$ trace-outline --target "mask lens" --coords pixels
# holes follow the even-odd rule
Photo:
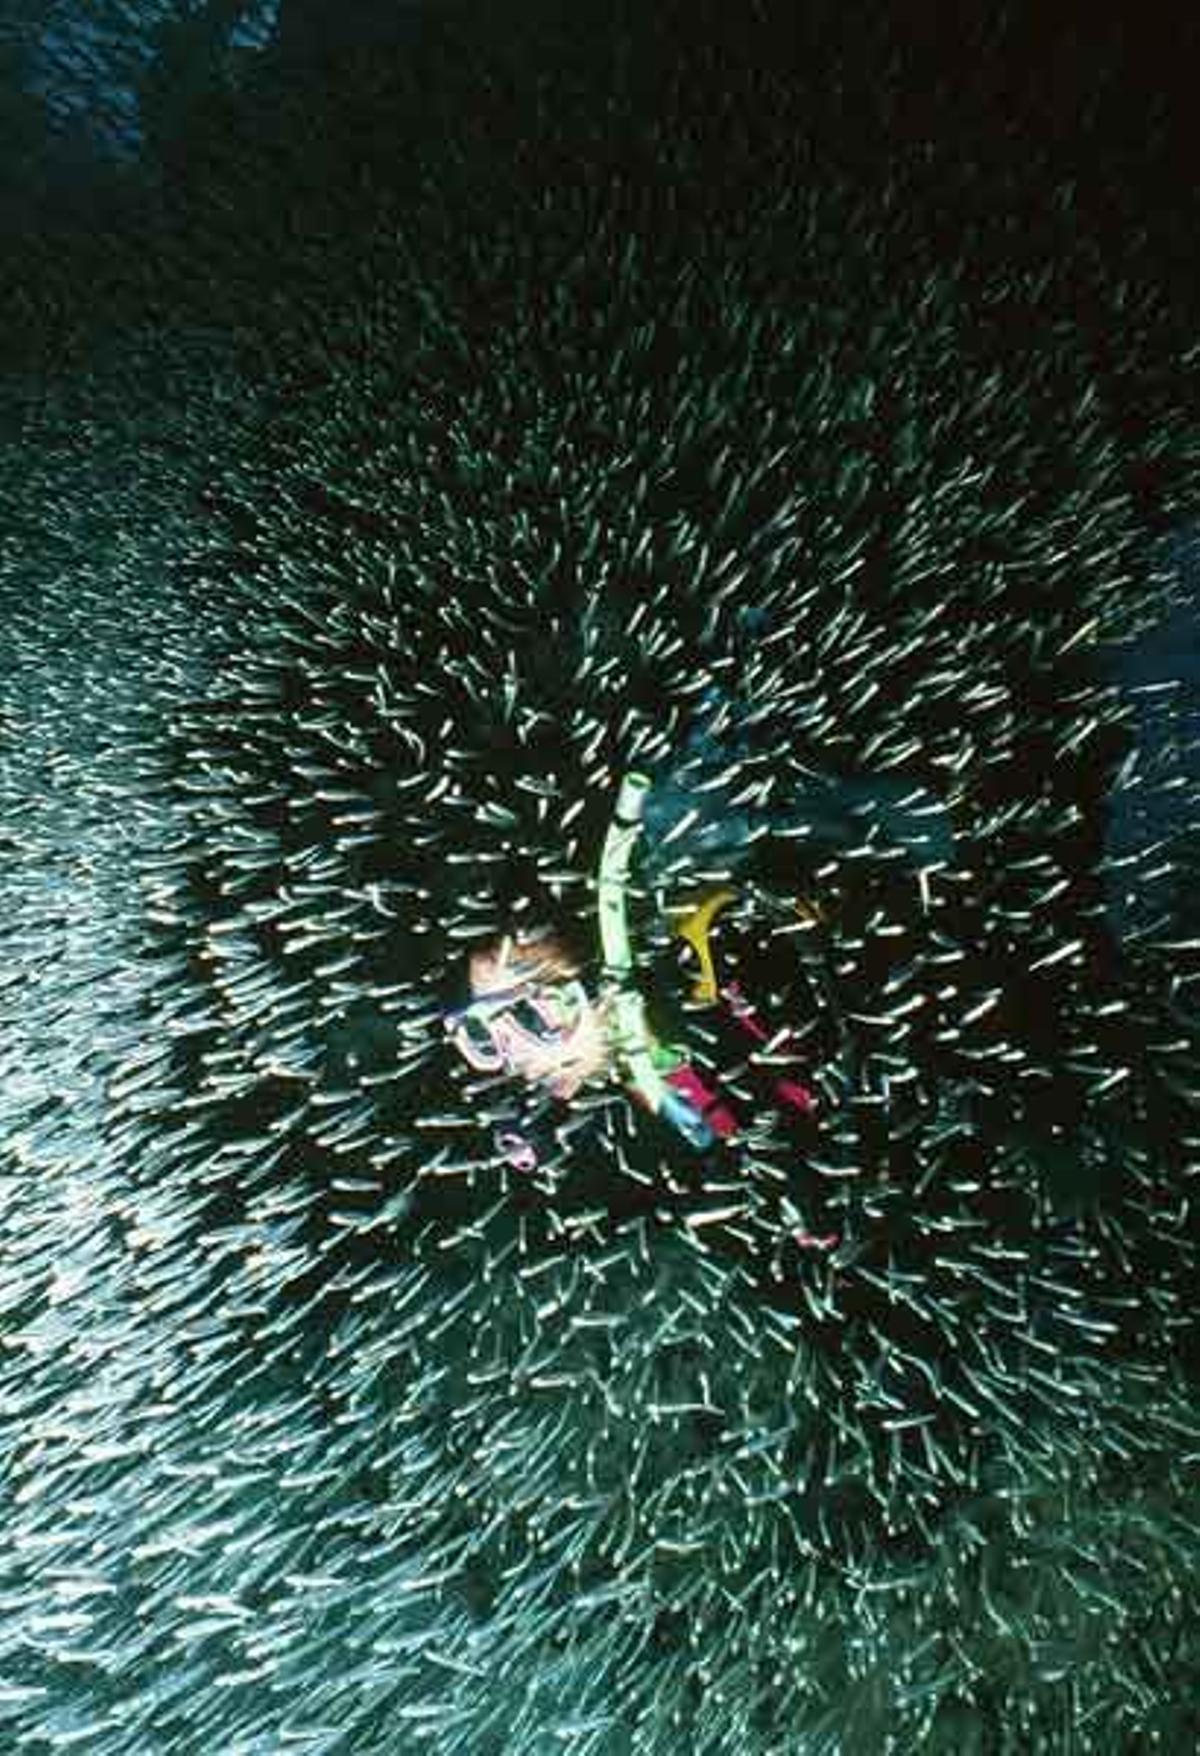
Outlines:
[[[560,1044],[570,1038],[581,1023],[586,1005],[586,993],[579,979],[566,982],[485,996],[451,1016],[447,1022],[464,1057],[479,1070],[495,1070],[505,1064],[509,1054],[503,1038],[510,1028],[528,1041],[544,1045]]]
[[[472,1049],[479,1053],[486,1054],[495,1052],[495,1047],[491,1031],[486,1020],[478,1015],[467,1014],[462,1026]]]
[[[542,1040],[551,1040],[557,1034],[552,1024],[548,1023],[546,1015],[547,1009],[530,998],[520,997],[512,1003],[509,1014],[516,1026],[525,1034]]]
[[[502,1065],[503,1057],[491,1031],[487,1018],[470,1008],[464,1008],[447,1019],[447,1027],[452,1039],[465,1059],[478,1070],[486,1071],[495,1070]]]
[[[576,980],[564,985],[560,991],[559,998],[563,1016],[568,1028],[574,1030],[582,1019],[586,1004],[586,994],[581,982]]]
[[[561,1042],[571,1036],[581,1023],[586,1005],[586,996],[581,983],[577,979],[537,990],[531,997],[533,1005],[528,1009],[536,1015],[534,1021],[527,1025],[521,1020],[522,1026],[546,1042]]]

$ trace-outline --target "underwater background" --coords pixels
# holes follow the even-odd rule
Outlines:
[[[410,1756],[769,1756],[1189,1750],[1200,1731],[1195,1274],[1200,676],[1200,264],[1188,86],[1199,28],[1033,6],[365,0],[6,0],[0,44],[0,1749],[28,1756]],[[616,1093],[553,1117],[554,1154],[531,1178],[495,1154],[493,1126],[522,1120],[520,1098],[466,1077],[439,1030],[467,945],[543,895],[591,924],[596,861],[622,773],[656,776],[648,877],[703,877],[733,823],[822,818],[823,953],[846,1020],[816,1146],[765,1138],[738,1187],[688,1188],[686,1153]],[[781,929],[779,984],[801,1022],[814,997]],[[896,875],[896,841],[938,853],[926,891]],[[836,1251],[795,1251],[796,1226],[836,1223]],[[853,844],[854,805],[873,796],[882,826]]]

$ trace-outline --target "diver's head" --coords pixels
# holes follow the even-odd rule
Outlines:
[[[571,1098],[583,1084],[607,1073],[613,1061],[605,1001],[593,997],[585,980],[582,962],[561,932],[550,926],[503,934],[474,948],[468,959],[469,1003],[445,1014],[445,1028],[460,1053],[478,1071],[508,1073],[545,1088],[560,1098]]]

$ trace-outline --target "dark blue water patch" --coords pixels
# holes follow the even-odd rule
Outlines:
[[[114,0],[64,0],[48,10],[44,26],[27,50],[27,90],[40,97],[59,129],[66,128],[101,154],[125,159],[140,152],[145,144],[141,104],[145,82],[167,72],[177,87],[213,78],[213,58],[265,50],[271,43],[279,20],[280,0],[209,0],[207,4],[187,8],[170,0],[142,0],[135,18]]]
[[[1172,535],[1162,559],[1172,587],[1173,606],[1155,627],[1131,642],[1103,646],[1096,656],[1103,679],[1118,688],[1129,715],[1130,747],[1107,795],[1103,836],[1104,882],[1111,928],[1123,942],[1136,941],[1169,917],[1174,930],[1196,922],[1195,890],[1200,842],[1200,526]]]
[[[910,778],[893,774],[798,771],[786,796],[754,797],[755,750],[753,740],[738,720],[737,704],[715,685],[702,696],[701,711],[675,762],[659,767],[644,812],[647,869],[653,874],[715,859],[735,874],[752,860],[757,843],[768,835],[795,839],[798,859],[806,854],[818,858],[861,846],[869,838],[902,850],[915,866],[952,865],[957,848],[949,810],[929,789]]]

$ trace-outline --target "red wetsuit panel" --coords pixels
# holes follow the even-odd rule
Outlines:
[[[747,1001],[738,983],[734,981],[720,990],[722,1000],[727,1010],[747,1033],[760,1042],[768,1041],[771,1034],[760,1022],[751,1003]],[[796,1108],[806,1115],[813,1113],[817,1106],[817,1098],[810,1088],[797,1080],[785,1077],[774,1082],[774,1093],[780,1104]],[[791,1032],[782,1038],[782,1046],[786,1046]]]
[[[739,1125],[737,1119],[715,1090],[709,1087],[693,1067],[684,1063],[665,1076],[665,1082],[687,1099],[719,1137],[728,1138],[736,1133]]]

